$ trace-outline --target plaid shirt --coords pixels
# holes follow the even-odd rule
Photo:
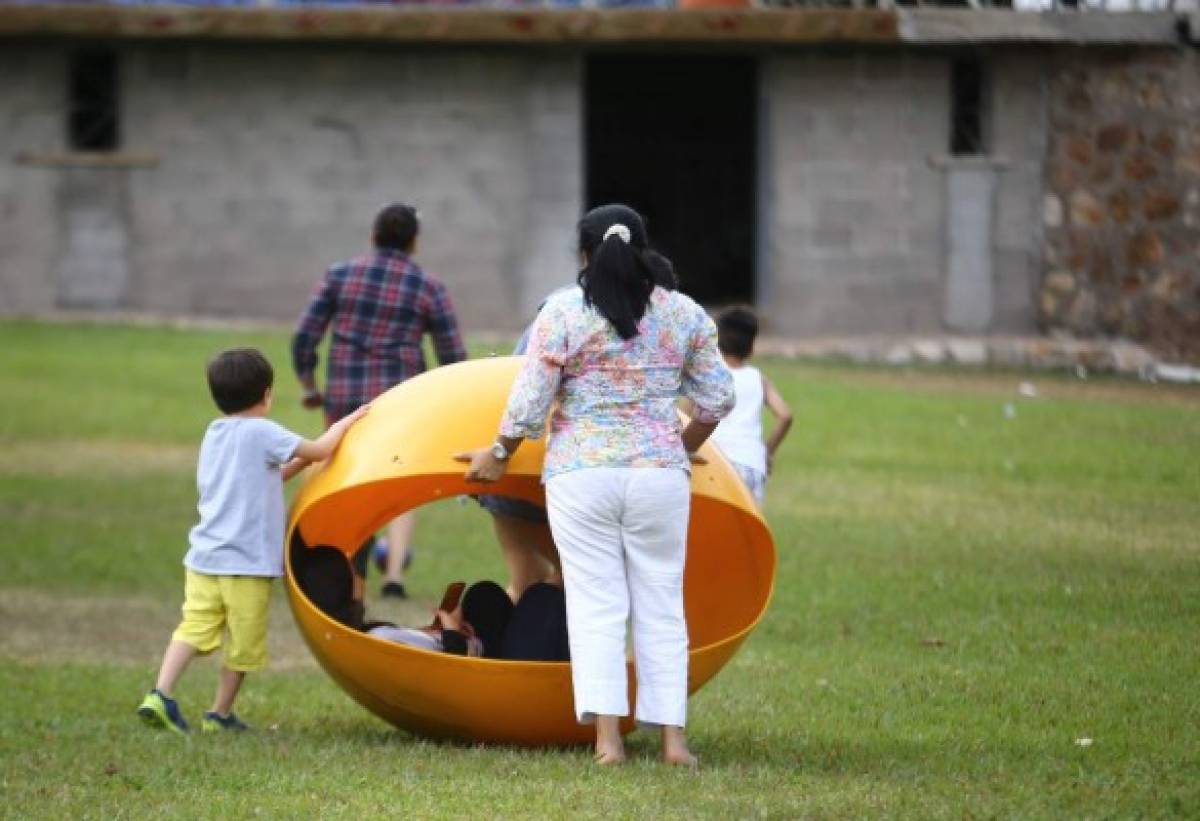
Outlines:
[[[432,334],[439,363],[444,365],[467,359],[451,300],[442,282],[426,274],[402,252],[385,248],[331,267],[314,290],[309,306],[301,318],[292,341],[293,366],[300,379],[312,377],[318,362],[316,350],[328,326],[332,323],[332,341],[329,354],[324,402],[327,418],[333,422],[401,382],[427,369],[421,345],[423,333]]]

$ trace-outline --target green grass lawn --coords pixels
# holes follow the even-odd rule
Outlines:
[[[15,817],[526,817],[1115,817],[1200,816],[1200,390],[1028,374],[876,369],[763,362],[798,418],[769,485],[767,510],[781,558],[775,596],[764,622],[729,666],[691,702],[689,734],[704,766],[695,775],[656,766],[657,739],[634,734],[629,767],[597,771],[585,750],[531,751],[428,741],[394,729],[358,707],[312,663],[277,593],[270,670],[249,680],[237,709],[257,730],[248,736],[182,739],[144,729],[133,715],[178,616],[186,535],[195,518],[194,454],[212,410],[202,375],[207,355],[230,344],[258,344],[277,366],[277,419],[303,432],[317,433],[320,418],[299,408],[282,332],[176,330],[0,322],[0,662],[0,815]],[[376,614],[419,620],[450,578],[500,578],[503,567],[479,508],[450,501],[421,509],[410,605],[372,602]],[[205,660],[191,668],[179,692],[184,712],[196,719],[211,699],[217,664]],[[1036,383],[1037,398],[1017,396],[1023,379]]]

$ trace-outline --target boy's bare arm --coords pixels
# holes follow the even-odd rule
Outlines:
[[[312,462],[301,457],[294,457],[281,467],[282,482],[287,482],[307,467]]]
[[[767,439],[766,444],[769,473],[772,465],[775,452],[789,431],[793,420],[791,409],[770,381],[764,375],[763,382],[765,404],[776,418],[775,424]]]
[[[333,424],[319,437],[315,440],[302,440],[295,450],[291,464],[298,458],[308,463],[322,461],[332,455],[348,428],[367,413],[370,404],[362,406]]]

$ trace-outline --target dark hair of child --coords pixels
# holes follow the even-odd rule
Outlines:
[[[678,278],[672,261],[662,254],[650,248],[645,254],[645,261],[650,267],[654,283],[666,290],[679,290]]]
[[[611,204],[592,209],[579,221],[579,251],[586,255],[587,263],[577,276],[586,304],[593,307],[610,322],[620,337],[627,341],[638,334],[637,324],[644,314],[655,286],[673,280],[673,268],[669,268],[669,260],[648,247],[647,235],[643,219],[637,212],[625,205]],[[628,232],[628,241],[617,232],[608,231],[615,225],[623,226]]]
[[[211,394],[218,408],[225,414],[239,413],[259,403],[273,384],[273,368],[263,354],[255,348],[235,348],[218,353],[207,365],[207,378]]]
[[[744,307],[734,307],[726,310],[720,314],[717,321],[718,339],[718,348],[724,354],[744,359],[751,356],[758,329],[758,320],[753,311]]]
[[[376,247],[389,249],[407,253],[411,251],[419,229],[419,223],[416,209],[403,203],[394,203],[383,208],[376,217],[373,228],[373,240]]]

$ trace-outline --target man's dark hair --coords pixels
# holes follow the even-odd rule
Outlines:
[[[411,251],[419,229],[419,222],[416,209],[403,203],[394,203],[383,208],[376,217],[373,228],[373,240],[376,247],[406,252]]]
[[[741,358],[748,358],[752,354],[755,340],[758,330],[758,319],[751,309],[743,307],[734,307],[723,311],[717,319],[718,339],[718,348],[722,353]]]
[[[273,384],[273,368],[260,350],[252,348],[235,348],[218,353],[208,364],[207,377],[212,396],[219,409],[226,414],[239,413],[259,403]]]

